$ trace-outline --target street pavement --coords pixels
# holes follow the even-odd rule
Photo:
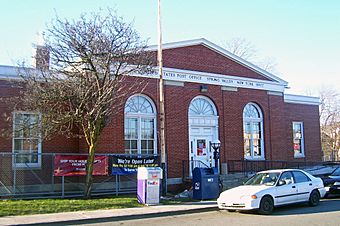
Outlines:
[[[86,224],[97,221],[99,219],[106,222],[127,220],[151,217],[159,217],[173,215],[177,215],[200,212],[213,211],[218,209],[216,201],[202,201],[198,202],[193,202],[171,205],[152,205],[138,208],[116,209],[104,210],[88,211],[66,212],[62,213],[16,216],[0,217],[0,226],[9,225],[69,225]]]

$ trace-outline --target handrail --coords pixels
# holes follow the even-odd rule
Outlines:
[[[182,160],[182,181],[183,181],[187,178],[189,178],[191,174],[190,173],[190,167],[192,171],[196,167],[206,168],[210,168],[210,166],[209,166],[200,160]]]

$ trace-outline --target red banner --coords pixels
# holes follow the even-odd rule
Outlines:
[[[82,176],[86,175],[86,170],[87,156],[85,155],[80,155],[76,156],[72,155],[56,155],[54,161],[54,176]],[[93,172],[92,176],[93,175],[108,175],[108,157],[106,156],[95,156]]]

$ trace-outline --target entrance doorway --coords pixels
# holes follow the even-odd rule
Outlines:
[[[199,135],[194,135],[190,136],[190,159],[193,165],[197,167],[209,167],[213,166],[213,154],[211,148],[212,136],[211,134],[207,135],[201,134]],[[204,129],[202,128],[194,128],[197,129]]]
[[[192,100],[191,105],[190,103],[188,118],[189,116],[189,173],[191,176],[192,170],[196,167],[210,167],[214,166],[213,151],[211,148],[211,141],[218,139],[218,118],[216,109],[212,101],[207,98],[202,96],[198,96]]]

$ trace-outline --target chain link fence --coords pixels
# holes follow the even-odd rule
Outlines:
[[[56,153],[30,154],[20,154],[8,152],[0,152],[0,199],[12,199],[35,198],[53,198],[72,197],[83,196],[85,180],[85,176],[55,176],[54,169],[55,171],[55,157],[59,155],[68,156],[79,156],[87,154],[71,153]],[[137,174],[121,175],[111,175],[112,161],[113,157],[122,156],[126,155],[105,154],[95,155],[98,156],[108,156],[108,175],[93,176],[92,196],[105,195],[117,195],[131,193],[135,193],[137,186]],[[26,162],[21,160],[26,158]]]

